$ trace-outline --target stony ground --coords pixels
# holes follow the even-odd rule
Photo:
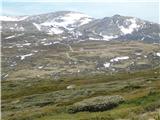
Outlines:
[[[20,80],[30,78],[45,78],[58,79],[62,76],[76,76],[79,74],[84,74],[107,73],[111,74],[115,72],[124,71],[132,71],[145,69],[152,68],[156,67],[160,65],[160,57],[156,54],[159,53],[160,55],[160,49],[158,44],[149,44],[137,41],[123,42],[114,41],[110,42],[104,41],[88,41],[75,43],[65,44],[67,43],[46,44],[49,42],[42,43],[22,44],[17,43],[17,41],[11,45],[6,40],[2,48],[2,79],[13,80]],[[22,47],[16,47],[17,44]]]

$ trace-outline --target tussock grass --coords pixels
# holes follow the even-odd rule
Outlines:
[[[2,119],[7,120],[59,120],[80,120],[84,119],[88,120],[99,119],[103,119],[109,120],[121,118],[124,119],[138,119],[140,115],[146,113],[153,112],[160,108],[160,102],[159,104],[160,94],[160,77],[159,73],[160,69],[151,69],[149,70],[140,71],[129,73],[118,73],[111,75],[102,74],[98,74],[91,76],[87,76],[83,75],[75,77],[65,77],[60,79],[56,81],[52,79],[30,79],[22,81],[12,81],[10,80],[6,81],[2,81]],[[112,96],[114,95],[119,95],[123,97],[126,101],[116,107],[106,111],[88,112],[80,112],[73,114],[69,114],[67,110],[70,106],[74,105],[79,102],[84,101],[91,98],[101,96]],[[75,90],[70,90],[66,89],[67,86],[72,84],[76,85]],[[158,116],[157,111],[154,115]]]

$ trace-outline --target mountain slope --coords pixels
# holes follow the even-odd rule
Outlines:
[[[6,30],[11,31],[15,30],[20,31],[35,31],[44,32],[48,34],[61,34],[67,31],[72,30],[82,25],[86,24],[94,19],[89,16],[81,13],[68,11],[61,11],[59,12],[51,13],[38,15],[30,16],[24,19],[19,17],[19,19],[17,18],[9,18],[7,17],[4,21],[5,16],[1,17],[3,22],[2,25],[4,24],[3,29]],[[25,30],[17,29],[13,29],[14,27],[18,27],[17,26],[25,28],[23,29]],[[28,30],[27,28],[30,26],[30,27]],[[26,25],[27,24],[29,25]]]
[[[67,38],[72,41],[75,40],[108,40],[116,39],[117,40],[140,40],[148,42],[157,42],[158,44],[160,37],[159,35],[160,31],[160,26],[159,24],[147,21],[132,17],[125,16],[115,15],[111,17],[107,17],[100,19],[96,19],[82,13],[69,11],[60,11],[58,12],[50,13],[38,15],[28,16],[11,17],[5,16],[0,17],[0,18],[2,22],[2,34],[10,33],[14,33],[14,34],[18,32],[23,33],[29,33],[37,35],[38,34],[55,35],[61,35],[60,39],[65,39]]]
[[[98,40],[99,39],[108,40],[112,39],[116,39],[135,40],[149,40],[153,42],[158,42],[159,38],[160,29],[160,25],[158,24],[142,20],[137,18],[132,17],[128,17],[117,15],[115,15],[111,17],[105,17],[105,18],[93,21],[85,25],[80,27],[79,30],[80,31],[84,34],[87,32],[90,33],[87,37],[92,39],[94,39],[90,37],[95,37],[95,39],[98,38],[94,36],[99,36]]]

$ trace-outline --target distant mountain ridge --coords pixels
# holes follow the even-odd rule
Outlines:
[[[149,42],[154,42],[158,43],[160,39],[160,25],[157,23],[155,23],[139,19],[139,18],[124,16],[119,15],[115,15],[111,17],[105,17],[101,19],[96,19],[83,13],[70,11],[58,11],[58,12],[29,16],[21,16],[15,17],[5,16],[1,16],[0,19],[2,22],[2,36],[8,37],[10,36],[6,36],[6,33],[8,33],[7,35],[15,33],[21,33],[26,34],[30,33],[35,34],[43,34],[41,33],[51,36],[59,35],[62,40],[67,38],[72,41],[75,40],[107,40],[105,41],[114,40],[139,40]]]

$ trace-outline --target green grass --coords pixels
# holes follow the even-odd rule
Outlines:
[[[120,81],[125,81],[129,79],[145,78],[156,78],[157,76],[157,74],[153,73],[159,71],[159,69],[155,69],[157,70],[148,70],[131,73],[121,73],[110,75],[101,74],[93,75],[88,75],[86,76],[80,75],[77,77],[61,78],[60,80],[55,81],[51,79],[29,79],[21,81],[2,81],[2,99],[5,99],[16,98],[31,95],[36,94],[40,94],[55,91],[61,90],[65,89],[67,85],[72,84],[80,85],[84,85],[92,83],[92,84],[101,83],[112,81],[116,81],[116,80]]]
[[[65,77],[55,81],[52,79],[29,79],[21,81],[20,80],[14,81],[2,81],[2,116],[3,120],[76,120],[98,120],[104,119],[109,120],[121,118],[132,118],[138,120],[138,116],[145,113],[149,114],[150,112],[154,112],[160,108],[160,77],[159,73],[160,69],[149,69],[151,70],[146,70],[129,73],[116,73],[112,75],[101,74],[91,75],[86,76],[82,75],[70,77]],[[89,98],[99,96],[105,96],[108,95],[119,95],[123,96],[126,100],[126,102],[111,110],[100,112],[79,112],[74,114],[70,114],[66,111],[71,105],[75,103],[83,100]],[[74,83],[77,87],[73,90],[67,90],[66,87]],[[158,116],[158,111],[153,115]]]
[[[148,106],[154,103],[159,100],[160,96],[160,93],[154,93],[156,94],[149,95],[132,100],[130,100],[122,104],[118,107],[112,110],[101,112],[81,112],[74,114],[70,114],[64,113],[56,114],[56,115],[54,114],[50,116],[46,116],[36,120],[59,120],[57,119],[63,120],[67,120],[71,119],[72,120],[77,119],[75,120],[88,119],[86,120],[97,119],[99,120],[104,119],[109,120],[121,118],[132,118],[132,119],[136,116],[134,115],[142,114],[149,111],[146,108],[146,106]],[[156,108],[158,106],[157,104]]]

